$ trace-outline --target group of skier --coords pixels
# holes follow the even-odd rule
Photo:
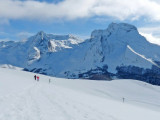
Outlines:
[[[34,79],[37,81],[39,81],[40,77],[35,75],[34,74]],[[49,79],[49,83],[51,83],[51,79]]]
[[[39,81],[39,76],[36,76],[35,74],[34,79],[38,81]]]

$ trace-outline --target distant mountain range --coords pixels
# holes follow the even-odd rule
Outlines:
[[[136,27],[132,25],[124,23],[111,23],[106,30],[94,30],[91,34],[91,38],[86,40],[82,40],[72,35],[57,35],[47,34],[42,31],[31,37],[27,41],[23,42],[16,42],[12,41],[4,42],[0,42],[0,64],[10,64],[14,66],[22,67],[28,71],[60,77],[71,78],[76,78],[99,79],[110,79],[119,78],[132,79],[136,79],[148,82],[153,84],[160,85],[160,46],[150,43],[144,37],[140,35]]]

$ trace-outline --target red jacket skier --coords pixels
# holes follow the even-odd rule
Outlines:
[[[37,76],[37,81],[39,81],[39,76]]]

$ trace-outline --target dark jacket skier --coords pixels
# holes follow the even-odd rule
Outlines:
[[[36,81],[37,76],[35,74],[34,78]]]

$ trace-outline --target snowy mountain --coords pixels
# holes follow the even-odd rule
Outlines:
[[[41,31],[36,34],[36,35],[29,38],[28,39],[27,41],[23,42],[16,42],[12,41],[4,42],[0,42],[0,56],[1,54],[0,64],[9,64],[20,67],[24,67],[31,64],[32,62],[37,61],[45,54],[48,54],[52,52],[56,52],[60,51],[64,49],[68,49],[73,47],[74,46],[79,44],[82,40],[75,37],[76,36],[70,35],[57,35],[47,34],[42,31]]]
[[[148,82],[154,84],[160,85],[160,52],[160,46],[150,43],[142,36],[139,33],[136,27],[132,25],[124,23],[111,23],[106,30],[94,30],[91,34],[91,38],[84,41],[77,38],[72,35],[57,35],[47,34],[41,31],[34,36],[29,38],[26,42],[0,42],[0,53],[1,57],[0,62],[2,64],[10,64],[16,66],[25,68],[25,70],[38,73],[45,74],[53,76],[71,78],[79,78],[102,79],[127,78],[128,79],[136,79]]]
[[[104,81],[100,81],[84,80],[78,79],[76,80],[51,77],[43,75],[37,74],[40,78],[39,82],[35,81],[33,77],[36,74],[24,71],[2,68],[0,68],[0,112],[0,120],[64,120],[159,120],[160,116],[160,93],[160,87],[145,83],[140,81],[134,80],[124,80]],[[49,85],[49,78],[52,81]]]

